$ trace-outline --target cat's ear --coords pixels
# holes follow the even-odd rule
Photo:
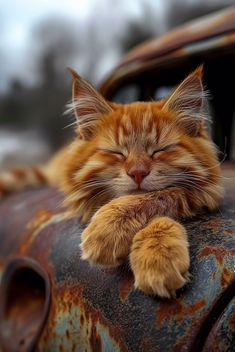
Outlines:
[[[89,83],[85,80],[80,77],[73,69],[69,69],[72,75],[73,80],[72,89],[72,98],[71,109],[74,113],[78,124],[78,132],[80,136],[84,139],[89,139],[92,135],[97,126],[98,121],[102,115],[112,112],[112,108],[95,88]]]
[[[207,110],[206,97],[207,95],[203,88],[202,78],[203,74],[203,64],[194,71],[188,76],[184,80],[175,90],[167,100],[163,106],[163,110],[168,111],[172,111],[176,113],[177,119],[177,123],[181,126],[191,135],[196,136],[198,133],[203,122],[203,120],[207,119]]]

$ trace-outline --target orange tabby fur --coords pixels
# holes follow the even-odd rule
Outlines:
[[[124,105],[107,102],[91,85],[82,79],[73,70],[73,94],[72,107],[77,119],[77,136],[71,144],[58,153],[48,165],[41,169],[40,180],[44,181],[44,176],[50,184],[58,186],[66,195],[65,204],[88,225],[82,234],[81,246],[83,259],[87,259],[92,263],[108,266],[119,266],[126,257],[130,257],[130,264],[135,277],[135,286],[146,293],[157,294],[163,297],[169,297],[175,294],[176,290],[184,285],[188,278],[189,256],[186,229],[175,220],[193,216],[205,208],[212,210],[216,208],[221,197],[220,172],[216,149],[206,130],[205,124],[204,99],[202,84],[202,66],[187,77],[169,98],[158,102],[137,102]],[[11,190],[8,182],[8,189],[0,176],[0,189],[2,193]]]

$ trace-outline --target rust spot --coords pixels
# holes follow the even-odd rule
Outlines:
[[[81,313],[80,318],[80,324],[83,325],[84,323],[84,317]]]
[[[220,284],[222,289],[224,289],[228,287],[231,283],[234,279],[235,281],[235,273],[234,273],[230,271],[226,268],[224,268],[221,275]]]
[[[40,210],[38,213],[38,217],[33,218],[33,220],[28,224],[27,229],[28,231],[22,236],[20,245],[19,250],[20,255],[24,255],[31,256],[36,259],[40,261],[41,265],[43,263],[48,270],[52,268],[48,262],[48,258],[51,246],[53,240],[53,236],[51,236],[52,232],[50,230],[50,226],[52,226],[56,223],[61,221],[67,216],[64,212],[56,214],[46,210]],[[41,240],[43,236],[43,241]],[[56,232],[53,234],[56,235]]]
[[[235,332],[235,313],[233,313],[230,319],[230,325],[233,331],[234,330]]]
[[[216,277],[216,272],[214,272],[213,271],[212,276],[213,281],[215,281]]]
[[[4,260],[2,260],[4,259],[0,257],[0,272],[3,271],[4,268],[6,264]]]
[[[71,311],[72,305],[72,303],[70,302],[68,302],[68,310]]]
[[[223,247],[214,247],[208,246],[201,251],[198,257],[199,259],[213,255],[221,266],[223,265],[223,261],[225,256],[229,254],[230,255],[235,255],[235,249],[227,249]]]
[[[100,336],[97,332],[95,324],[94,326],[93,324],[91,328],[90,343],[91,347],[93,352],[102,352],[102,344]]]
[[[221,228],[224,223],[224,220],[220,218],[216,217],[218,218],[214,218],[206,222],[204,225],[205,228],[212,231],[213,233],[217,233]]]
[[[193,304],[188,304],[188,305],[183,303],[178,300],[174,300],[172,301],[166,300],[162,301],[162,302],[157,311],[157,319],[156,321],[157,327],[160,327],[164,321],[170,317],[174,317],[178,322],[182,321],[187,316],[193,315],[195,312],[201,310],[206,304],[205,298]]]
[[[227,234],[235,234],[235,229],[226,229],[224,232]]]
[[[41,168],[36,167],[32,167],[32,171],[33,171],[35,176],[38,180],[39,182],[43,184],[47,182],[47,180],[43,173],[40,169]]]
[[[46,209],[42,209],[38,211],[37,211],[33,218],[27,225],[27,229],[33,231],[34,231],[39,227],[46,221],[50,219],[54,214],[50,211]]]
[[[70,339],[71,335],[70,337],[70,333],[68,329],[66,329],[66,335],[67,339]]]
[[[11,173],[17,178],[20,179],[24,179],[27,175],[27,170],[23,169],[13,169],[12,171],[11,169]]]
[[[183,351],[185,346],[187,346],[189,337],[190,334],[185,334],[184,336],[177,340],[177,342],[172,351],[173,352],[179,352]]]
[[[88,311],[83,312],[85,313],[85,320],[88,321],[89,319],[89,315]]]
[[[202,322],[203,317],[199,315],[198,317],[194,317],[191,322],[187,324],[187,328],[184,332],[183,335],[177,337],[176,343],[172,349],[172,351],[170,352],[180,352],[185,351],[185,346],[187,346],[187,348],[193,343],[192,347],[194,344],[195,338],[199,329],[200,329]],[[188,350],[193,351],[193,349],[189,348]]]
[[[53,294],[53,300],[48,321],[44,329],[43,336],[45,342],[41,345],[45,347],[45,343],[52,338],[53,331],[54,331],[57,324],[58,314],[60,315],[67,314],[69,305],[72,304],[73,308],[78,307],[78,313],[77,317],[80,316],[80,321],[84,325],[79,327],[83,330],[84,341],[83,339],[83,348],[84,352],[86,347],[87,351],[102,351],[102,340],[97,331],[97,324],[101,325],[101,330],[107,329],[109,336],[117,346],[120,346],[120,351],[127,352],[126,345],[122,342],[122,338],[118,328],[104,318],[101,312],[97,310],[87,302],[86,298],[83,297],[84,286],[77,282],[73,282],[60,283],[54,287]],[[73,324],[74,315],[68,321]],[[70,332],[72,331],[69,326],[70,338],[73,337]],[[75,352],[78,346],[75,346],[74,350]],[[71,339],[71,344],[73,343],[73,339]],[[57,335],[54,339],[58,339]],[[63,302],[60,298],[63,297]],[[68,337],[67,332],[65,332],[67,337]],[[73,350],[72,345],[70,350]]]
[[[3,197],[7,196],[8,192],[9,193],[6,188],[6,186],[4,182],[0,181],[0,196]]]
[[[153,348],[151,340],[148,338],[144,337],[142,342],[140,346],[140,351],[152,351],[152,346]],[[154,351],[157,352],[160,350],[156,347],[158,346],[155,346]]]
[[[132,273],[130,272],[131,273],[126,273],[126,274],[121,280],[119,284],[119,295],[120,299],[122,302],[126,300],[127,299],[129,295],[132,291],[134,287],[134,278]]]
[[[46,341],[50,339],[57,323],[58,314],[60,315],[68,312],[69,302],[74,307],[78,307],[80,316],[81,328],[86,336],[84,343],[87,343],[87,350],[97,352],[102,351],[102,341],[101,337],[97,331],[97,325],[98,323],[102,330],[107,330],[110,337],[113,341],[123,352],[127,352],[128,350],[122,339],[122,334],[117,327],[105,319],[101,312],[95,309],[89,303],[86,298],[83,297],[84,286],[77,282],[73,282],[70,284],[67,282],[55,286],[53,292],[53,302],[50,311],[50,315],[46,326],[43,333]],[[71,329],[69,333],[71,338]],[[61,301],[61,297],[63,297],[63,301]]]

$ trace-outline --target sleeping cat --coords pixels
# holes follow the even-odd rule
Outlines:
[[[0,191],[4,194],[13,190],[21,189],[26,185],[34,185],[46,182],[60,188],[65,194],[65,204],[88,225],[82,234],[81,242],[82,258],[92,263],[112,267],[118,266],[129,256],[130,265],[135,277],[135,287],[148,294],[156,294],[162,297],[170,297],[187,282],[190,263],[186,230],[177,220],[193,216],[205,208],[211,210],[216,209],[222,195],[220,169],[217,157],[217,151],[206,130],[205,94],[202,83],[202,67],[198,67],[175,90],[169,98],[156,102],[136,102],[124,105],[108,102],[87,82],[80,77],[73,71],[73,94],[71,108],[77,118],[76,137],[72,143],[59,152],[47,166],[11,171],[0,176]]]

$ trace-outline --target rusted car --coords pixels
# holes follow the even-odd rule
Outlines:
[[[105,269],[90,266],[86,261],[81,261],[79,247],[80,237],[83,227],[77,218],[73,217],[68,218],[62,204],[63,196],[54,190],[47,188],[27,191],[10,196],[0,203],[0,271],[2,275],[0,290],[0,347],[3,352],[34,351],[91,351],[166,352],[170,351],[205,352],[235,352],[235,165],[232,161],[223,164],[225,191],[225,198],[218,211],[210,214],[206,214],[184,222],[189,235],[191,258],[191,280],[183,289],[179,290],[176,298],[169,300],[147,295],[133,289],[133,275],[126,264],[117,269]],[[175,84],[198,63],[205,62],[206,79],[214,91],[217,83],[213,82],[213,72],[221,65],[227,70],[226,63],[231,65],[235,52],[235,9],[232,8],[200,23],[196,22],[169,33],[164,37],[143,45],[128,54],[103,84],[101,90],[106,97],[112,97],[129,84],[133,84],[138,88],[140,100],[150,98],[158,87]],[[216,127],[221,124],[218,113],[220,106],[215,107]],[[234,103],[230,102],[230,111]]]

